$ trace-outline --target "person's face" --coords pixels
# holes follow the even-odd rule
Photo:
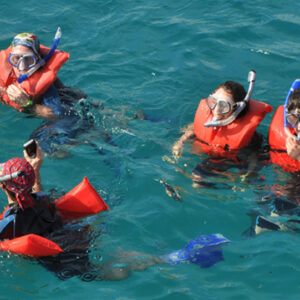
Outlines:
[[[17,65],[18,66],[13,66],[13,69],[17,77],[18,77],[24,74],[29,70],[31,65],[37,62],[37,58],[35,54],[30,48],[21,45],[17,45],[19,46],[14,47],[11,52],[10,54],[13,64]],[[23,59],[20,57],[26,57]],[[17,59],[20,58],[21,58],[22,59]],[[34,60],[35,57],[35,62]]]
[[[288,112],[289,117],[287,118],[290,123],[294,125],[295,123],[294,131],[295,129],[296,134],[299,134],[300,132],[300,110],[299,108],[295,108],[297,109],[294,109]]]
[[[223,88],[219,88],[211,95],[212,99],[214,104],[215,102],[215,106],[212,110],[212,106],[209,108],[211,108],[214,119],[219,121],[220,120],[226,119],[233,113],[235,104],[232,98],[232,95],[224,89]],[[219,101],[222,100],[224,101]]]

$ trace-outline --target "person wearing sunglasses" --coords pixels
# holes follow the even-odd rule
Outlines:
[[[56,38],[51,49],[45,47],[41,45],[37,36],[31,33],[22,33],[15,36],[10,47],[0,52],[0,90],[2,103],[9,105],[21,112],[34,112],[38,117],[54,118],[63,111],[60,98],[57,90],[64,87],[62,83],[57,79],[57,73],[61,66],[70,58],[68,53],[56,50],[57,45],[60,38]]]
[[[248,94],[242,85],[233,81],[226,81],[216,88],[217,89],[200,102],[195,116],[194,123],[188,125],[184,133],[180,138],[172,147],[173,156],[177,159],[181,156],[184,142],[193,139],[194,141],[195,150],[215,157],[236,157],[236,150],[244,148],[250,145],[260,145],[262,141],[262,136],[257,133],[256,129],[266,114],[272,111],[272,107],[268,104],[250,99],[252,88],[249,84]]]
[[[285,171],[292,173],[299,172],[300,170],[300,87],[294,89],[293,87],[296,87],[300,85],[300,81],[296,80],[287,96],[286,104],[278,107],[274,115],[270,126],[269,133],[270,159],[271,162],[280,166]]]

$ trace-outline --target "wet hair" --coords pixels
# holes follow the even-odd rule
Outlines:
[[[287,106],[287,109],[289,112],[295,109],[300,109],[300,88],[297,88],[297,89],[293,91],[289,98]]]
[[[218,86],[216,90],[222,88],[228,93],[232,96],[232,100],[236,103],[244,100],[244,99],[246,95],[247,94],[245,89],[240,83],[232,81],[226,81]],[[243,110],[238,116],[237,118],[239,118],[245,115],[248,110],[249,106],[249,101],[246,106]]]
[[[246,95],[246,91],[242,85],[236,82],[232,81],[227,81],[218,86],[217,90],[220,88],[222,88],[232,96],[233,100],[235,103],[238,102],[243,101]]]

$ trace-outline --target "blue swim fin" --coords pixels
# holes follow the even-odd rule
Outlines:
[[[182,249],[173,251],[168,254],[161,256],[162,260],[168,263],[175,264],[182,262],[187,262],[199,265],[204,268],[210,267],[216,263],[223,260],[221,245],[225,244],[229,242],[222,234],[216,233],[218,234],[203,235],[199,236],[195,239],[190,241],[186,247]]]

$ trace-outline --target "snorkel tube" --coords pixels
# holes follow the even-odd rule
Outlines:
[[[54,38],[53,44],[50,50],[46,55],[45,57],[40,59],[40,60],[35,66],[30,69],[29,69],[27,73],[22,75],[18,78],[18,82],[21,83],[30,76],[47,62],[47,61],[53,54],[56,49],[61,38],[62,33],[60,27],[58,27],[57,31]]]
[[[26,173],[22,170],[20,170],[15,172],[14,172],[10,174],[4,176],[0,176],[0,182],[2,182],[17,178],[22,176]]]
[[[212,121],[208,122],[203,125],[206,127],[211,127],[224,126],[229,124],[233,122],[237,117],[245,108],[251,97],[252,92],[253,90],[254,84],[256,77],[256,73],[254,70],[250,70],[248,74],[248,81],[249,85],[247,93],[245,97],[242,101],[236,103],[237,107],[235,111],[226,119],[222,120],[215,120],[213,117]]]
[[[289,91],[286,97],[285,103],[284,106],[284,129],[287,136],[297,140],[299,143],[300,141],[300,137],[294,135],[290,132],[288,123],[287,122],[286,116],[288,111],[287,107],[288,101],[290,96],[294,91],[295,90],[300,87],[300,79],[296,79],[291,86]]]

